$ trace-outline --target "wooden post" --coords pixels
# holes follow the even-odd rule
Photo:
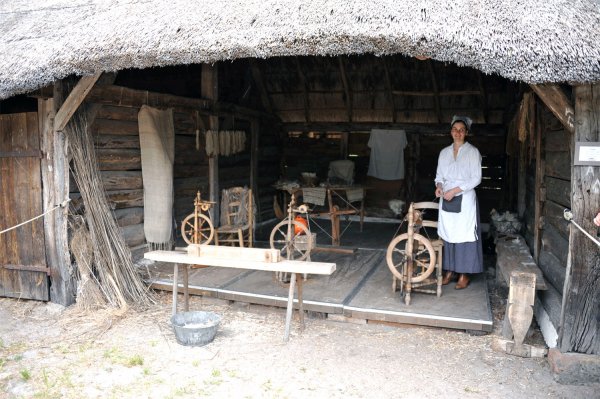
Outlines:
[[[218,155],[209,157],[209,200],[215,202],[214,206],[209,211],[214,225],[219,226],[220,205]],[[218,65],[202,64],[201,89],[202,98],[217,101],[218,99]],[[208,117],[209,123],[208,129],[215,131],[219,131],[219,118],[215,114]]]
[[[598,318],[600,307],[600,248],[571,223],[569,242],[569,254],[571,262],[570,273],[566,277],[565,288],[563,294],[562,323],[559,336],[559,347],[561,352],[574,352],[590,354],[600,354],[600,325]],[[571,180],[572,188],[571,192],[573,220],[590,234],[596,235],[597,229],[592,220],[600,209],[600,166],[572,166]],[[576,121],[573,142],[600,142],[600,85],[577,85],[574,89],[575,97],[575,111]]]
[[[67,140],[64,132],[54,130],[54,118],[63,98],[62,83],[58,81],[54,87],[54,99],[44,100],[38,100],[38,110],[42,144],[43,209],[46,211],[68,199],[69,195],[69,171],[67,149]],[[45,242],[48,266],[50,270],[51,283],[50,288],[50,301],[65,306],[75,303],[75,282],[70,257],[68,243],[67,216],[68,206],[57,209],[44,218]]]
[[[260,120],[254,117],[251,121],[251,137],[250,160],[250,185],[252,194],[256,199],[256,205],[257,207],[256,212],[258,217],[260,218],[260,202],[257,198],[260,198],[259,192],[258,181],[258,160],[259,154],[258,147],[259,149],[260,126]],[[250,225],[254,228],[254,222]]]
[[[531,87],[544,103],[563,125],[567,131],[571,134],[575,132],[575,127],[574,123],[575,119],[575,112],[570,102],[560,87],[554,84],[550,84],[548,85],[530,85]]]
[[[533,257],[537,264],[539,261],[539,256],[541,248],[541,237],[543,228],[542,221],[543,209],[546,198],[544,180],[545,176],[545,163],[543,157],[544,152],[542,148],[542,134],[540,112],[531,110],[530,114],[530,131],[536,135],[535,144],[536,163],[535,182],[534,226]],[[534,101],[531,101],[532,108],[538,109]]]

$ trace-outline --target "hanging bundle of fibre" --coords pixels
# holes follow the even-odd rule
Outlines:
[[[93,250],[94,271],[99,287],[105,298],[108,305],[112,307],[126,308],[130,305],[145,307],[155,301],[134,264],[131,253],[121,234],[107,201],[99,171],[91,135],[88,131],[85,106],[81,106],[79,110],[75,113],[65,129],[73,162],[73,175],[81,194],[85,210],[85,217]]]

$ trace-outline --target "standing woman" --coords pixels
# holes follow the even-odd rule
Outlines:
[[[483,272],[483,256],[479,212],[476,194],[474,188],[480,184],[482,176],[481,165],[481,156],[477,148],[464,140],[470,132],[472,120],[468,117],[462,116],[454,116],[451,125],[451,133],[453,144],[443,149],[439,156],[435,181],[436,187],[435,193],[436,197],[441,197],[438,222],[438,234],[444,242],[443,259],[444,278],[443,282],[444,286],[458,277],[457,289],[465,289],[469,284],[470,280],[469,275]]]

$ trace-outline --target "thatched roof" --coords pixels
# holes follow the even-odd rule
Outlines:
[[[216,0],[195,2],[187,0],[47,0],[43,1],[3,0],[0,4],[0,98],[30,91],[69,75],[134,68],[220,61],[246,57],[264,57],[294,55],[330,55],[372,53],[379,55],[399,53],[411,56],[421,55],[479,69],[484,72],[530,83],[559,82],[583,83],[600,81],[600,3],[596,0],[507,0],[456,1],[438,0],[413,1],[335,0],[302,1],[268,0]]]

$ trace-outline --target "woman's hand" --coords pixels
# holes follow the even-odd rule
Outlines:
[[[596,226],[600,226],[600,211],[593,220],[593,221]]]
[[[443,196],[444,200],[449,201],[451,201],[456,195],[457,194],[461,192],[460,188],[456,187],[443,193]]]
[[[442,189],[441,186],[437,186],[435,192],[435,197],[438,198],[442,196],[444,194]]]

